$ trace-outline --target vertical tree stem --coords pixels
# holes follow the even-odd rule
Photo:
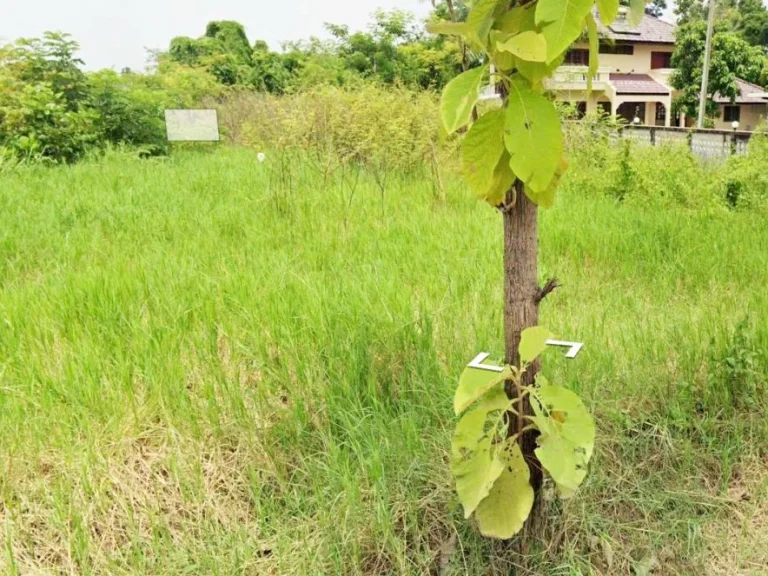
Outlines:
[[[504,307],[505,362],[519,367],[520,363],[518,352],[521,333],[525,329],[538,324],[538,303],[537,252],[538,248],[537,207],[525,196],[521,182],[517,182],[507,195],[507,205],[514,203],[509,209],[503,212],[504,226]],[[540,465],[534,454],[537,431],[530,430],[521,434],[518,441],[531,470],[531,484],[536,492],[541,487],[542,477]],[[509,436],[520,433],[526,425],[524,416],[532,414],[529,395],[524,395],[517,404],[517,415],[510,414]],[[521,379],[522,386],[531,386],[539,369],[538,359],[528,369]],[[504,389],[510,399],[518,398],[520,393],[513,381],[508,381]]]

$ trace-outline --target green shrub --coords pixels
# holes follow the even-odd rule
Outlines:
[[[129,75],[121,76],[112,71],[106,70],[89,76],[89,93],[87,105],[95,114],[94,129],[100,142],[108,142],[112,144],[142,147],[151,153],[159,153],[167,148],[164,114],[167,99],[165,94],[159,91],[153,91],[134,86]]]
[[[146,154],[159,154],[167,148],[163,112],[166,107],[192,107],[206,96],[218,96],[223,89],[209,73],[170,63],[162,66],[154,74],[146,75],[108,71],[86,74],[81,70],[82,62],[74,56],[79,46],[66,35],[47,33],[42,39],[24,39],[0,48],[0,146],[3,156],[51,162],[74,162],[93,150],[102,150],[108,146],[131,146],[139,148]]]
[[[731,157],[722,172],[717,182],[717,193],[734,209],[763,212],[768,212],[768,174],[765,169],[768,164],[768,136],[763,129],[754,134],[750,141],[745,155]]]
[[[407,170],[422,164],[432,155],[439,139],[439,127],[436,95],[428,92],[416,92],[400,88],[385,89],[371,84],[364,84],[353,89],[324,86],[303,93],[281,97],[243,92],[234,93],[220,108],[222,123],[235,142],[260,149],[295,148],[315,153],[344,162],[354,161],[370,165],[378,165]]]
[[[70,110],[63,94],[54,92],[53,86],[46,81],[32,84],[17,85],[8,90],[10,84],[6,83],[0,97],[0,146],[9,153],[19,158],[30,159],[43,159],[56,162],[61,161],[71,162],[81,158],[88,148],[96,143],[94,128],[96,116],[91,110]]]

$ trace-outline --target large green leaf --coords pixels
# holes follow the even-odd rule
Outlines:
[[[465,517],[468,518],[490,491],[494,483],[504,470],[504,461],[500,456],[492,431],[487,430],[487,422],[493,423],[509,405],[509,400],[499,387],[485,395],[474,409],[464,415],[458,423],[452,439],[452,449],[451,470],[456,482],[457,495],[464,508]]]
[[[633,28],[639,25],[643,18],[645,13],[645,8],[646,0],[630,0],[629,11],[627,17],[627,22],[630,27]]]
[[[511,374],[507,371],[499,373],[475,368],[467,367],[462,374],[454,397],[454,408],[456,415],[461,414],[477,400],[496,385],[509,378]]]
[[[522,331],[519,347],[519,355],[522,362],[527,363],[531,362],[542,353],[543,353],[547,346],[546,342],[553,336],[548,330],[540,326],[533,326]]]
[[[523,6],[516,6],[503,13],[493,24],[493,28],[507,34],[516,34],[523,30],[532,30],[535,25],[535,17],[536,11]]]
[[[533,86],[540,83],[542,79],[550,76],[555,69],[561,65],[564,59],[565,55],[563,54],[550,63],[540,62],[528,62],[520,59],[516,59],[516,67],[519,73],[530,81]]]
[[[520,531],[532,508],[534,500],[534,492],[530,484],[530,472],[518,444],[514,442],[507,441],[501,455],[505,468],[494,484],[487,497],[481,501],[476,510],[475,515],[480,531],[484,536],[505,539],[510,538]]]
[[[586,19],[589,43],[589,67],[587,79],[587,91],[591,93],[593,85],[593,77],[597,74],[599,65],[599,41],[597,24],[590,12]]]
[[[508,10],[495,20],[493,26],[490,36],[492,45],[509,38],[512,35],[527,31],[538,32],[535,23],[535,8],[530,6],[517,6]],[[515,58],[513,54],[495,49],[494,58],[494,62],[499,70],[507,71],[520,66],[515,63],[520,62],[526,64],[533,64],[522,60]]]
[[[533,420],[541,433],[538,439],[539,446],[535,451],[538,459],[559,487],[563,496],[568,496],[579,487],[586,475],[588,463],[593,453],[595,434],[594,421],[581,400],[576,394],[566,388],[555,386],[548,386],[535,389],[531,396],[532,400],[531,404],[536,415]]]
[[[483,198],[487,197],[493,183],[495,170],[505,150],[504,143],[504,131],[505,117],[503,109],[496,109],[488,112],[479,118],[472,126],[462,142],[461,153],[462,172],[471,191],[476,195]]]
[[[452,79],[446,86],[441,96],[440,111],[443,124],[448,134],[452,133],[469,122],[473,108],[478,100],[482,82],[488,69],[484,66],[469,70]]]
[[[619,0],[597,0],[598,13],[601,21],[607,26],[614,22],[618,14],[619,4]]]
[[[475,35],[475,38],[481,47],[485,47],[494,19],[494,13],[501,0],[478,0],[471,9],[467,17],[467,24]]]
[[[594,0],[539,0],[536,9],[536,24],[541,26],[541,30],[547,41],[547,62],[550,62],[566,51],[581,34],[584,28],[584,19],[591,10]]]
[[[523,78],[515,76],[510,84],[505,133],[505,144],[511,156],[510,165],[514,173],[536,193],[540,193],[546,190],[560,164],[563,154],[563,137],[559,117],[553,103],[542,95],[534,92]]]
[[[545,62],[547,55],[547,45],[545,37],[541,34],[531,31],[525,31],[507,37],[503,40],[496,41],[496,49],[503,51],[508,52],[522,60],[532,62]]]
[[[530,5],[525,6],[517,6],[512,8],[497,18],[493,25],[493,28],[507,34],[514,34],[528,30],[535,30],[536,26],[535,21],[535,9]]]

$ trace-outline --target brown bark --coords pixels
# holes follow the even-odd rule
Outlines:
[[[517,182],[514,189],[507,193],[507,208],[502,210],[504,223],[504,307],[505,363],[520,366],[518,351],[522,330],[538,324],[538,305],[541,298],[541,291],[538,286],[537,267],[538,234],[537,223],[537,206],[530,201],[524,193],[521,183]],[[536,431],[527,431],[519,441],[523,454],[531,470],[531,484],[537,494],[542,484],[541,467],[534,453],[536,446]],[[527,397],[515,405],[520,416],[511,415],[509,435],[518,433],[526,423],[522,416],[533,414]],[[532,385],[539,368],[539,360],[528,368],[523,378],[523,385]],[[513,399],[518,395],[514,385],[510,380],[505,389],[509,398]]]

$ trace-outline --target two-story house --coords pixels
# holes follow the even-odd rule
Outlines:
[[[576,44],[547,85],[557,99],[574,103],[582,113],[595,112],[599,109],[632,122],[636,118],[646,125],[690,127],[693,119],[686,119],[684,113],[674,119],[670,112],[675,93],[668,83],[672,71],[671,58],[675,45],[675,26],[647,14],[636,28],[629,28],[625,13],[621,13],[615,22],[608,26],[599,25],[599,70],[593,81],[592,93],[587,93],[587,81],[589,54],[588,43]],[[715,121],[715,128],[730,129],[733,121],[738,121],[741,130],[753,130],[768,113],[768,95],[763,88],[739,80],[740,95],[732,104],[728,98],[715,97],[719,109]]]

